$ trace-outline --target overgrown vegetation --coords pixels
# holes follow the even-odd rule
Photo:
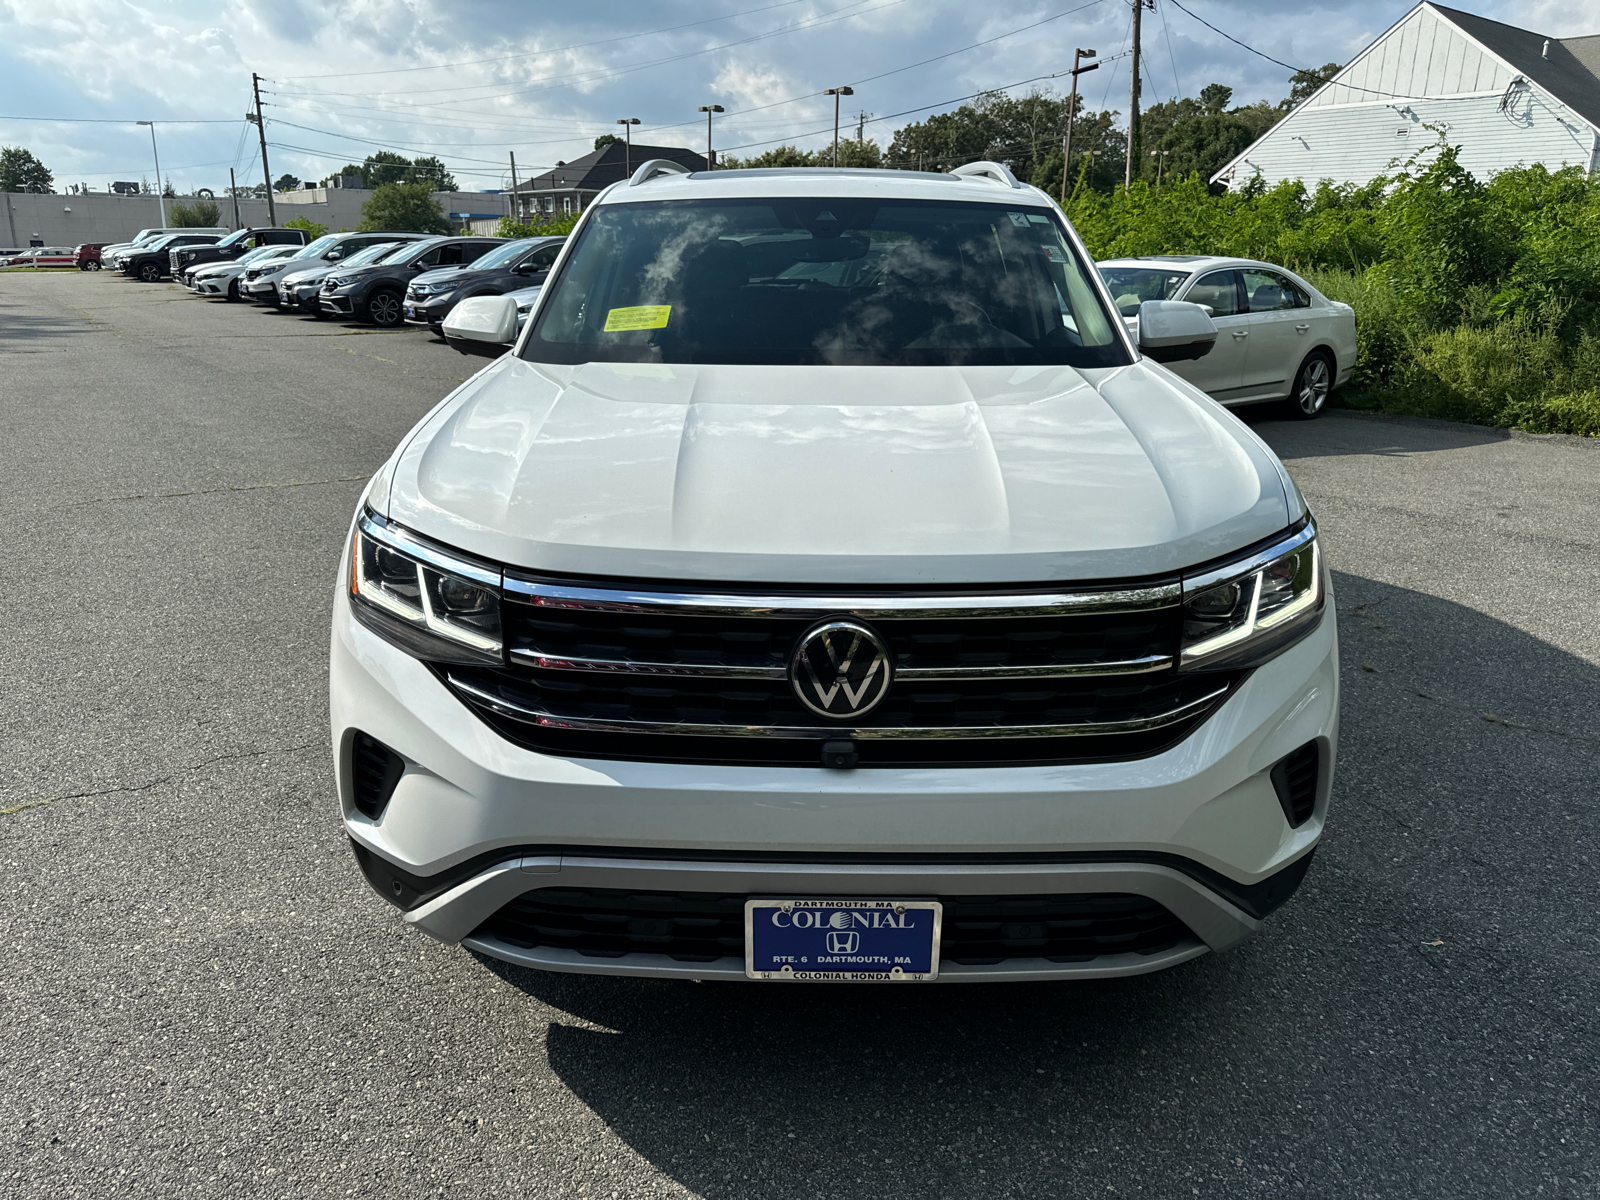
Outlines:
[[[218,204],[212,200],[201,198],[191,202],[179,202],[172,205],[169,211],[169,218],[173,227],[192,228],[208,228],[220,225],[220,210]]]
[[[1413,157],[1393,175],[1363,187],[1285,183],[1213,196],[1199,175],[1158,187],[1142,182],[1109,195],[1079,186],[1065,209],[1096,259],[1138,254],[1197,253],[1252,257],[1289,266],[1330,297],[1356,307],[1360,343],[1357,376],[1344,399],[1354,406],[1544,432],[1600,436],[1600,183],[1576,167],[1553,173],[1538,165],[1508,170],[1483,183],[1460,166],[1457,150],[1441,138],[1438,144]]]

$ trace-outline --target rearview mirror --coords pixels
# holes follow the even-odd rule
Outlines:
[[[1200,305],[1183,301],[1157,300],[1143,302],[1140,306],[1138,343],[1141,353],[1157,362],[1166,363],[1203,358],[1213,348],[1218,333],[1210,315]]]
[[[445,318],[442,329],[447,342],[461,353],[499,358],[515,339],[517,331],[517,303],[508,296],[483,296],[467,299],[457,304]]]

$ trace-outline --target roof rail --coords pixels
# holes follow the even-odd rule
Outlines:
[[[1008,168],[1002,164],[991,161],[978,161],[955,167],[950,173],[957,176],[965,177],[986,178],[1013,188],[1019,188],[1023,186]]]
[[[628,186],[637,186],[662,175],[673,174],[687,175],[692,173],[691,169],[678,162],[668,159],[656,158],[646,162],[631,175]]]

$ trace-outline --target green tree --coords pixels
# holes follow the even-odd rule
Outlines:
[[[1216,83],[1211,83],[1202,88],[1199,99],[1200,105],[1204,113],[1217,114],[1225,111],[1233,93],[1232,88]]]
[[[313,241],[327,233],[328,228],[325,224],[314,222],[303,216],[300,216],[285,222],[285,227],[304,230],[307,234],[309,241]]]
[[[394,183],[379,185],[362,207],[362,219],[358,229],[362,231],[405,231],[446,234],[453,231],[439,203],[434,197],[432,185],[425,183]]]
[[[280,192],[292,191],[300,188],[303,181],[289,173],[285,173],[277,179],[274,185],[274,190]]]
[[[321,186],[330,186],[332,179],[348,176],[354,176],[364,181],[363,174],[364,169],[361,164],[349,163],[321,181]]]
[[[1202,181],[1207,180],[1254,141],[1256,136],[1250,125],[1233,113],[1210,112],[1178,122],[1164,137],[1156,147],[1158,154],[1156,161],[1165,178],[1182,179],[1195,172]]]
[[[27,149],[20,147],[0,147],[0,192],[50,193],[53,188],[53,174]]]
[[[1342,69],[1340,64],[1332,61],[1318,68],[1296,71],[1290,78],[1291,89],[1289,95],[1280,106],[1287,111],[1297,106],[1309,98]]]
[[[552,219],[543,223],[521,223],[513,221],[509,218],[503,218],[498,229],[497,236],[505,238],[520,238],[562,235],[570,232],[583,214],[579,213],[553,214]]]
[[[404,182],[413,183],[426,183],[438,191],[457,191],[457,183],[453,175],[439,158],[432,156],[422,156],[413,160],[405,174]]]
[[[818,155],[787,144],[766,151],[759,155],[741,158],[730,154],[719,156],[719,169],[761,169],[795,167],[806,167],[818,165]],[[827,159],[831,162],[831,147]]]
[[[192,203],[182,202],[173,205],[169,211],[169,218],[173,227],[192,228],[217,227],[220,223],[220,212],[218,204],[214,200],[200,199]]]
[[[599,136],[594,139],[593,150],[599,150],[609,145],[616,144],[624,144],[624,139],[613,134],[607,133]]]
[[[881,168],[883,164],[883,152],[874,140],[867,138],[860,139],[840,138],[838,165],[842,167],[859,168]],[[832,158],[831,146],[824,151],[830,163]]]
[[[394,152],[380,150],[368,156],[365,160],[361,171],[366,187],[375,190],[385,184],[405,181],[407,171],[411,164],[410,160]]]

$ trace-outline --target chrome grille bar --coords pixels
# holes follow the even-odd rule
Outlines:
[[[1176,606],[1182,595],[1180,583],[1129,589],[1085,592],[906,596],[884,595],[771,595],[642,591],[577,587],[518,578],[508,573],[504,580],[505,598],[543,608],[637,614],[766,618],[789,617],[808,619],[831,614],[846,614],[865,619],[1015,618],[1138,611]]]
[[[1049,725],[918,727],[779,726],[714,724],[600,719],[560,716],[517,704],[447,672],[450,687],[503,717],[543,728],[574,731],[718,737],[754,737],[804,739],[850,738],[862,740],[907,739],[1052,738],[1146,732],[1182,721],[1206,709],[1230,690],[1226,684],[1195,700],[1156,715],[1110,722],[1081,722]]]
[[[1153,655],[1129,660],[1016,666],[910,667],[896,669],[895,678],[906,681],[953,682],[1012,679],[1064,678],[1150,674],[1170,670],[1174,661],[1170,655]],[[509,653],[514,664],[535,669],[669,677],[769,679],[780,680],[787,678],[787,670],[780,666],[686,664],[553,656],[515,647]]]

